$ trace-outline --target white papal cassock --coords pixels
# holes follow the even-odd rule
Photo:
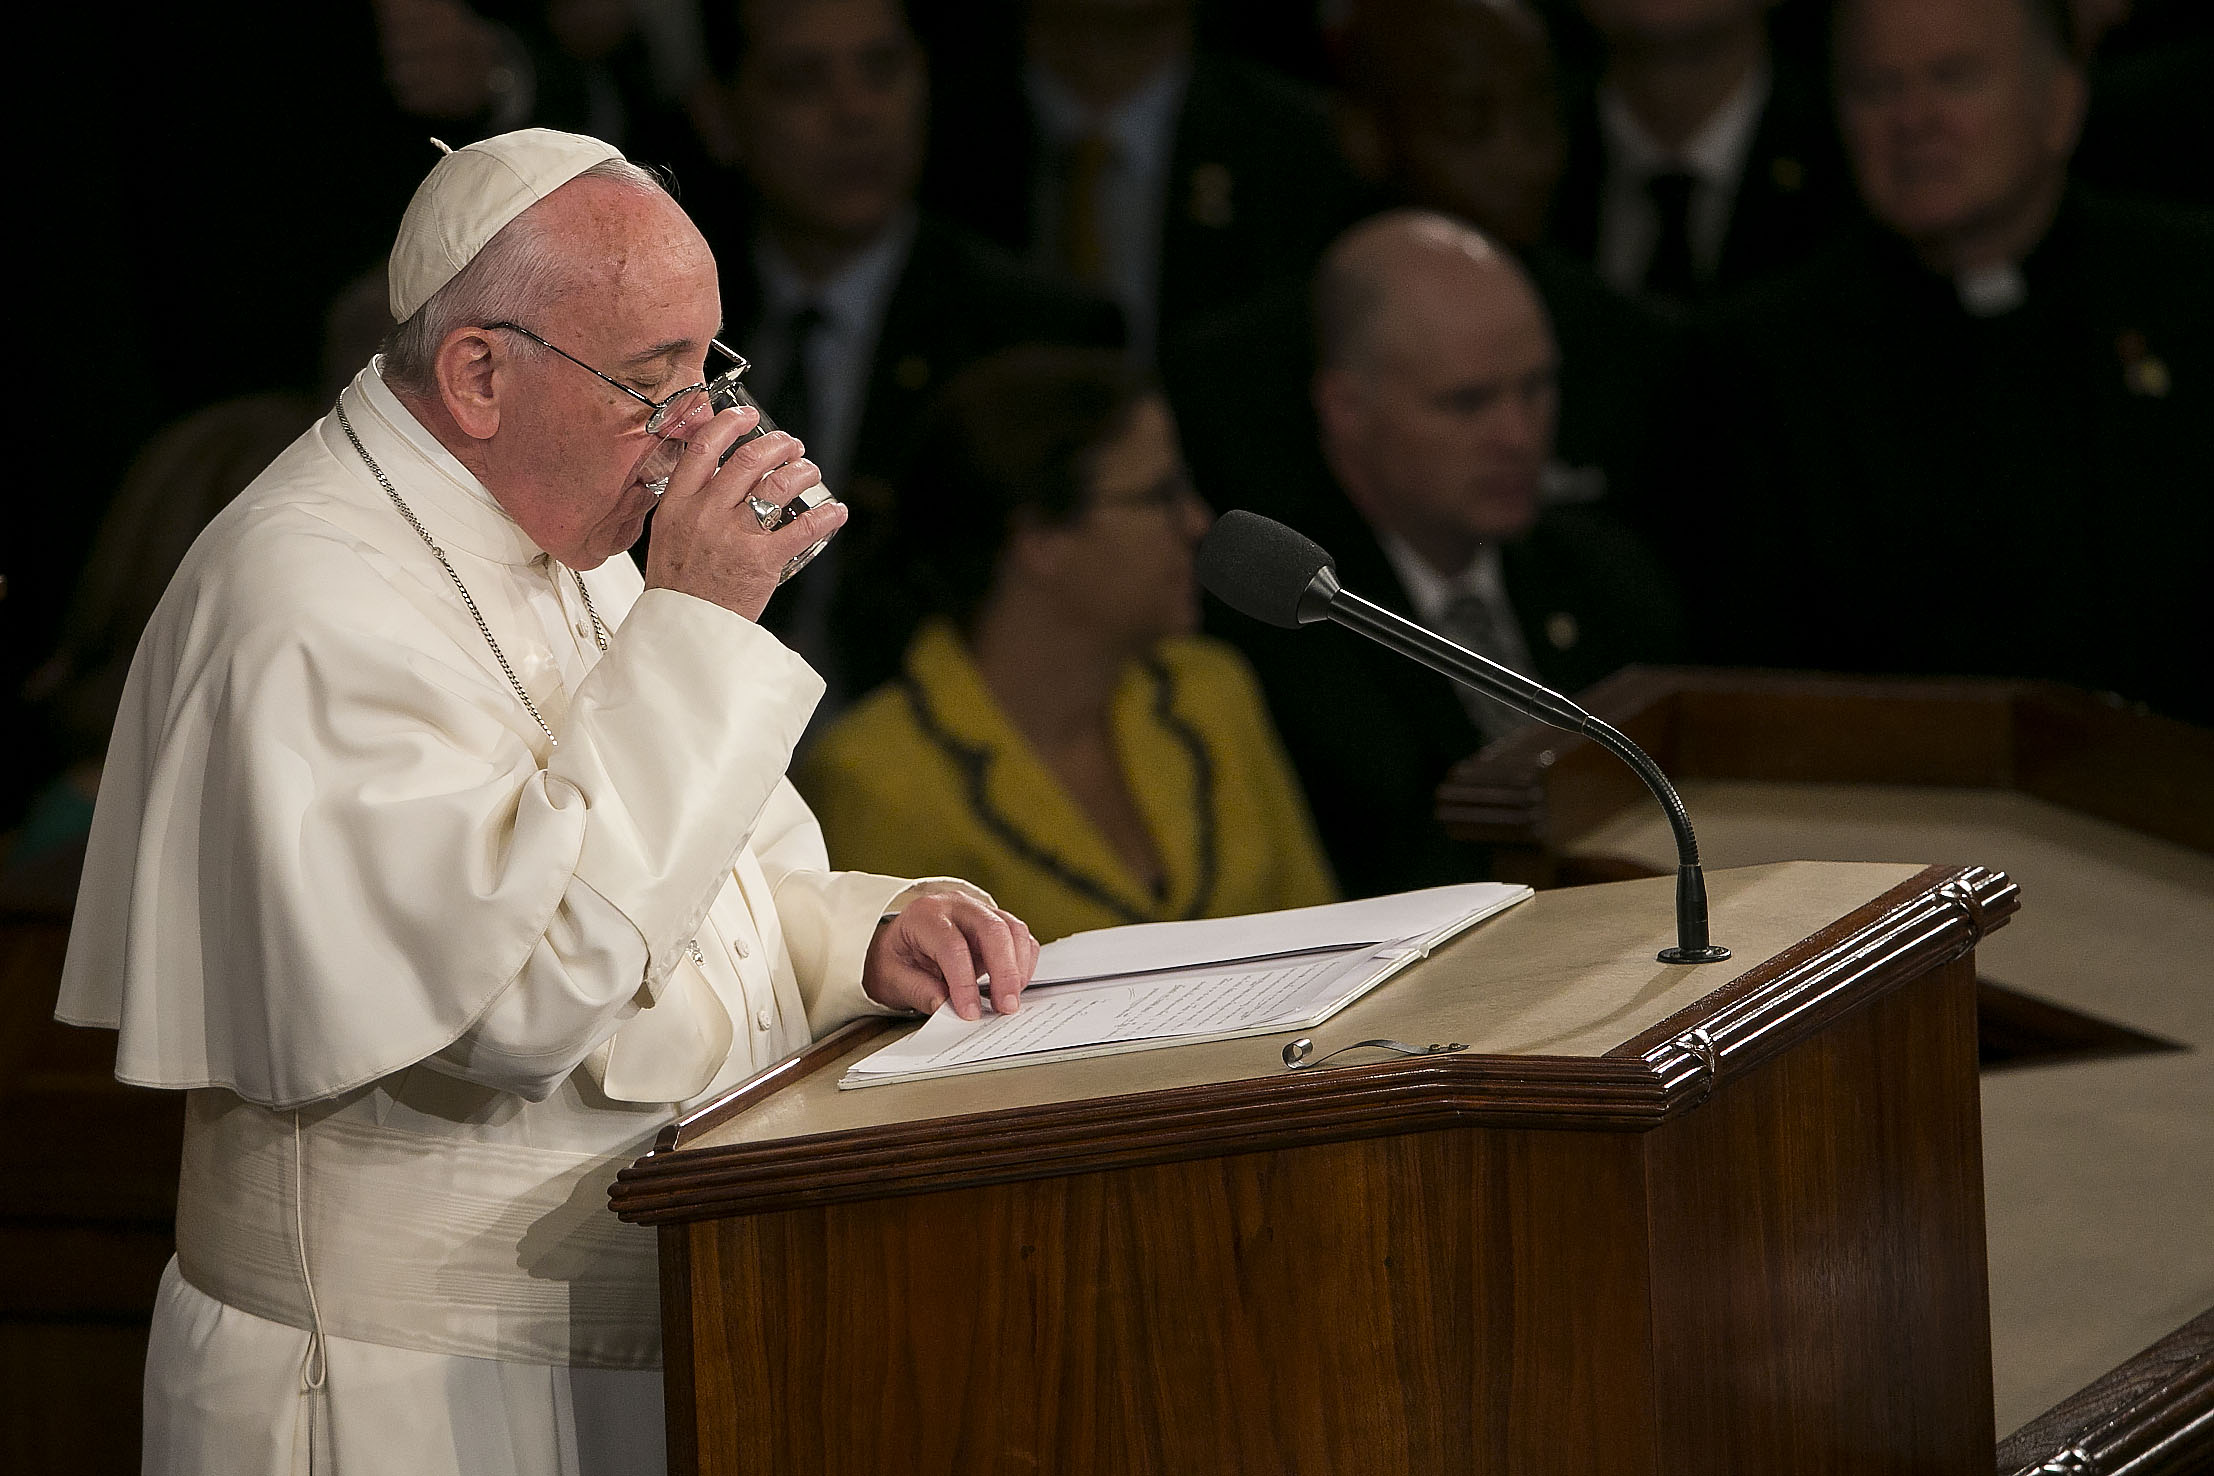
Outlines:
[[[329,415],[283,454],[195,543],[141,641],[107,759],[57,1015],[119,1030],[118,1077],[190,1092],[176,1253],[160,1292],[146,1382],[148,1472],[535,1473],[662,1470],[654,1240],[607,1211],[607,1184],[681,1106],[726,1088],[840,1020],[875,1010],[858,981],[875,921],[929,884],[829,870],[814,820],[782,775],[822,685],[804,663],[751,621],[685,594],[647,590],[622,556],[584,576],[611,643],[603,656],[571,573],[537,549],[483,487],[408,414],[371,367],[340,398],[353,429],[449,559],[558,742],[552,745],[517,697],[454,585]]]

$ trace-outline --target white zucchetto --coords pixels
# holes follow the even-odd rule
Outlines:
[[[415,192],[401,222],[388,265],[389,305],[395,322],[405,322],[439,289],[454,278],[500,230],[520,213],[596,164],[624,157],[613,146],[591,137],[543,128],[531,128],[498,135],[445,153]]]

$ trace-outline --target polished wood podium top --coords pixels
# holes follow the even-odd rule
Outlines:
[[[1781,863],[1708,874],[1713,937],[1733,950],[1725,963],[1684,967],[1658,963],[1656,951],[1674,941],[1672,877],[1545,892],[1484,922],[1316,1029],[849,1091],[835,1085],[845,1066],[910,1025],[863,1021],[667,1128],[655,1150],[623,1173],[611,1199],[625,1219],[656,1222],[745,1213],[1022,1175],[1173,1159],[1476,1120],[1616,1128],[1656,1124],[1911,975],[1971,947],[2015,910],[2015,887],[2001,872],[1905,862]],[[1364,1038],[1465,1045],[1459,1053],[1288,1072],[1282,1048],[1305,1033],[1317,1058]]]

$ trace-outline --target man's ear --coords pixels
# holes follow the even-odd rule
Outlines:
[[[1366,406],[1365,389],[1352,375],[1339,368],[1324,368],[1317,371],[1310,385],[1311,400],[1326,453],[1333,453],[1358,438]]]
[[[433,364],[441,401],[458,427],[475,440],[489,440],[498,432],[501,416],[500,398],[509,361],[504,347],[480,327],[463,327],[453,330],[441,344]]]
[[[2072,157],[2080,138],[2088,106],[2088,79],[2082,67],[2072,62],[2057,67],[2051,86],[2051,112],[2048,118],[2046,145],[2062,162]]]
[[[1374,434],[1372,423],[1373,411],[1368,386],[1353,373],[1342,368],[1319,369],[1311,384],[1311,396],[1316,415],[1318,436],[1325,462],[1350,502],[1374,523],[1368,492],[1372,471],[1369,447]]]

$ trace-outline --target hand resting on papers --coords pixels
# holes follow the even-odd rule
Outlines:
[[[947,1002],[963,1020],[976,1020],[982,1016],[981,976],[988,986],[994,1011],[1013,1015],[1035,968],[1041,947],[1025,924],[1013,914],[985,904],[963,893],[931,893],[912,901],[880,926],[865,958],[862,983],[866,993],[880,1004],[927,1014]]]

